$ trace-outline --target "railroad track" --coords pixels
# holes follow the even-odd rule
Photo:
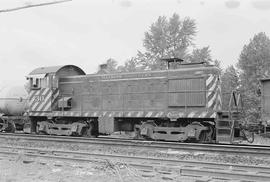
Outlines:
[[[179,178],[192,177],[208,179],[207,181],[216,180],[231,180],[256,181],[269,181],[270,177],[270,167],[262,166],[250,166],[230,164],[221,163],[217,163],[198,161],[188,161],[165,159],[144,157],[126,156],[122,155],[102,154],[95,154],[84,152],[65,151],[59,150],[46,150],[34,148],[16,147],[8,147],[0,146],[0,156],[5,157],[17,157],[18,155],[22,155],[28,157],[28,162],[36,158],[40,159],[42,158],[47,160],[50,159],[56,161],[56,160],[63,161],[87,162],[91,162],[99,160],[104,161],[108,160],[116,162],[120,162],[128,165],[137,169],[143,177],[149,178],[153,177],[157,174],[161,174],[165,177],[169,179],[174,180],[178,177]]]
[[[9,139],[29,141],[34,141],[53,142],[71,144],[80,144],[95,145],[118,146],[142,148],[161,150],[168,150],[168,149],[181,151],[204,152],[212,152],[234,154],[239,154],[260,156],[264,156],[269,157],[270,155],[270,146],[262,146],[240,145],[236,145],[214,144],[209,144],[187,143],[166,142],[154,141],[147,141],[126,139],[112,138],[95,138],[73,137],[60,136],[38,135],[6,133],[0,133],[0,139]]]

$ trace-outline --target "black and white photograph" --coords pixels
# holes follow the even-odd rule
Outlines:
[[[270,181],[270,0],[0,0],[0,182],[253,182]]]

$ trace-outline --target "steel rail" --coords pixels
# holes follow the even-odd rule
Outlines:
[[[177,160],[154,158],[143,157],[129,156],[120,155],[104,154],[95,154],[84,152],[65,151],[57,150],[43,150],[35,148],[14,147],[10,147],[0,146],[0,154],[4,155],[13,156],[22,155],[27,156],[33,158],[41,158],[59,160],[69,161],[84,162],[92,162],[97,159],[106,160],[114,160],[125,163],[129,165],[138,169],[157,171],[164,171],[164,168],[169,170],[170,172],[174,171],[181,176],[210,176],[216,178],[249,180],[258,181],[269,181],[270,177],[270,167],[264,166],[250,166],[231,164],[221,163],[217,163],[198,161],[189,161]]]
[[[166,142],[154,141],[133,140],[129,139],[109,138],[97,138],[75,137],[59,136],[23,134],[5,133],[0,133],[0,138],[21,140],[34,141],[57,142],[61,143],[76,144],[101,145],[114,146],[137,147],[153,149],[166,150],[171,149],[175,150],[199,152],[215,152],[219,153],[240,154],[261,156],[270,156],[270,146],[263,146],[241,145],[237,145],[215,144],[209,144],[187,143]]]

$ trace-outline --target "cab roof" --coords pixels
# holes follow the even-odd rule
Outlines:
[[[85,75],[85,72],[80,68],[74,65],[63,65],[59,66],[53,66],[45,67],[41,67],[34,69],[31,73],[30,71],[29,75],[33,75],[48,74],[52,74],[50,73],[56,74],[62,70],[67,69],[72,69],[78,73],[78,75]]]

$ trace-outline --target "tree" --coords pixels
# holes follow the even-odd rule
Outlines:
[[[190,55],[189,51],[193,45],[193,41],[196,31],[195,21],[189,18],[180,19],[179,15],[173,13],[173,16],[168,19],[164,16],[160,16],[150,27],[149,31],[145,32],[145,36],[143,41],[143,45],[146,51],[145,52],[139,51],[136,56],[129,59],[125,62],[123,66],[119,66],[116,68],[117,72],[128,72],[148,70],[161,70],[167,68],[167,63],[160,58],[180,58],[188,62],[205,62],[208,64],[214,64],[220,68],[220,63],[216,60],[212,60],[211,56],[211,52],[209,46],[201,48],[195,48]]]
[[[101,64],[97,73],[102,74],[116,73],[119,72],[118,69],[117,61],[112,58],[109,58],[106,62],[105,64]]]
[[[260,32],[253,37],[248,44],[244,46],[239,58],[237,65],[240,70],[241,88],[245,105],[246,116],[249,120],[253,120],[259,118],[259,110],[260,102],[259,97],[256,96],[256,91],[258,87],[259,81],[266,74],[270,71],[270,40],[268,36],[264,33]]]
[[[110,73],[114,73],[118,72],[117,67],[118,64],[117,61],[111,58],[109,58],[106,62],[107,67],[106,68],[107,72]]]
[[[133,57],[134,58],[129,59],[125,62],[123,66],[118,66],[117,68],[118,72],[135,72],[142,71],[144,70],[142,65],[139,63],[137,59]]]
[[[150,30],[147,32],[145,32],[145,37],[143,41],[143,44],[146,50],[144,53],[139,51],[136,57],[144,67],[144,69],[152,69],[150,70],[165,69],[167,64],[159,59],[163,58],[174,58],[176,57],[186,59],[188,47],[193,44],[192,42],[194,37],[196,33],[196,28],[195,21],[189,18],[185,18],[181,21],[178,14],[174,14],[168,21],[165,16],[161,16],[150,26]]]
[[[211,57],[211,52],[209,46],[205,47],[204,47],[200,49],[198,48],[194,49],[190,55],[188,57],[187,62],[192,62],[190,63],[199,62],[206,62],[208,64],[213,64],[213,61]]]
[[[239,73],[238,72],[234,66],[230,66],[225,69],[221,76],[221,80],[222,100],[223,109],[225,110],[229,110],[229,103],[232,91],[238,89],[239,87],[240,81],[239,77]]]

